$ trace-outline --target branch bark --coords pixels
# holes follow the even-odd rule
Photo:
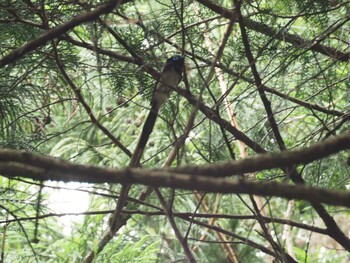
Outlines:
[[[25,164],[44,170],[64,174],[54,176],[49,173],[45,174],[41,179],[39,175],[32,178],[38,180],[44,180],[77,181],[93,183],[114,183],[115,177],[124,176],[129,172],[134,173],[140,171],[144,173],[150,173],[155,172],[171,174],[173,173],[197,175],[209,177],[224,177],[265,170],[268,169],[279,168],[301,164],[307,164],[326,157],[344,150],[350,149],[350,132],[346,133],[315,144],[307,148],[286,151],[279,153],[262,154],[254,158],[249,158],[237,161],[231,161],[207,165],[195,166],[187,166],[175,168],[151,169],[142,169],[134,168],[115,170],[107,168],[102,168],[86,165],[81,165],[58,159],[34,154],[29,152],[7,149],[0,149],[0,163]]]
[[[317,42],[315,43],[312,41],[304,39],[297,35],[285,32],[281,32],[264,24],[257,22],[247,18],[244,18],[243,21],[246,27],[250,29],[268,36],[273,37],[279,40],[287,42],[291,44],[297,48],[306,48],[334,59],[344,62],[348,62],[350,58],[350,52],[346,53],[325,45],[323,45]],[[205,6],[211,10],[219,14],[228,19],[232,16],[232,12],[236,12],[234,9],[230,10],[220,6],[213,2],[209,0],[196,0],[201,4]]]
[[[283,183],[269,182],[271,183],[254,182],[250,182],[242,180],[234,181],[232,179],[222,178],[206,177],[198,175],[194,176],[193,175],[173,173],[164,171],[150,171],[135,168],[122,170],[120,171],[111,169],[92,167],[88,169],[82,165],[72,165],[73,167],[66,166],[61,170],[53,169],[49,167],[45,169],[33,166],[29,164],[21,164],[10,162],[0,162],[0,173],[5,176],[10,177],[16,177],[20,176],[37,180],[53,180],[69,182],[75,181],[93,183],[105,183],[140,184],[155,187],[164,187],[220,193],[231,194],[250,194],[266,196],[274,196],[289,199],[305,200],[314,203],[322,203],[340,206],[350,207],[350,193],[347,192],[323,189],[299,184],[294,186]],[[81,174],[82,170],[86,172]]]
[[[123,1],[121,0],[112,0],[100,5],[94,10],[77,16],[59,26],[58,26],[47,31],[38,37],[34,39],[29,41],[25,44],[6,55],[0,60],[0,68],[6,65],[14,62],[30,52],[43,45],[49,41],[60,36],[61,35],[79,25],[97,19],[100,15],[109,13],[117,6]]]
[[[250,45],[243,18],[241,13],[240,6],[241,2],[237,0],[234,1],[238,18],[238,22],[241,30],[242,39],[248,61],[250,65],[252,73],[254,77],[259,94],[264,106],[268,119],[270,125],[276,140],[278,144],[281,151],[285,151],[286,147],[274,117],[270,102],[267,98],[264,91],[260,88],[262,84],[260,76],[255,65],[255,61],[250,48]],[[328,213],[318,200],[311,202],[312,207],[313,207],[326,225],[329,235],[346,249],[350,252],[350,240],[340,229],[332,217]],[[292,181],[296,184],[300,184],[304,185],[305,182],[300,173],[296,169],[295,167],[286,165],[283,169]]]

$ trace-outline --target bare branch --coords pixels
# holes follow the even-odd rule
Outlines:
[[[207,177],[199,175],[200,168],[191,168],[194,173],[184,174],[175,173],[170,170],[153,170],[130,168],[118,170],[73,164],[69,162],[36,155],[21,151],[11,150],[0,150],[0,162],[1,160],[0,172],[4,175],[11,177],[21,176],[38,180],[55,180],[68,182],[73,181],[95,183],[103,183],[140,184],[156,187],[167,187],[221,193],[243,193],[259,195],[269,195],[293,199],[302,199],[312,202],[346,206],[350,208],[350,193],[322,189],[301,185],[292,186],[284,184],[274,183],[257,183],[240,181],[236,183],[229,179]],[[330,154],[341,150],[350,148],[350,132],[346,134],[317,144],[304,150],[299,150],[302,155],[299,163],[304,163],[303,157],[314,155],[319,158],[327,156]],[[232,165],[245,163],[247,168],[256,161],[262,166],[270,166],[268,162],[273,160],[273,156],[283,162],[278,165],[285,165],[286,157],[296,155],[295,151],[281,153],[277,155],[263,155],[257,158],[233,162],[228,163]],[[228,173],[227,167],[223,167],[223,173]],[[216,169],[214,174],[220,173],[221,169]],[[293,164],[299,158],[292,158]],[[235,170],[231,170],[231,175]]]
[[[279,153],[263,154],[253,158],[249,158],[237,161],[232,161],[214,164],[197,166],[188,166],[175,168],[153,169],[142,169],[143,173],[153,172],[159,172],[198,175],[212,177],[223,177],[252,172],[301,164],[307,164],[339,152],[350,148],[350,132],[346,133],[315,144],[309,147],[295,150],[286,151]],[[28,164],[35,168],[44,169],[48,171],[52,171],[75,174],[73,178],[60,176],[51,178],[52,180],[73,181],[81,181],[93,183],[116,182],[114,176],[125,176],[128,172],[141,171],[141,169],[134,168],[119,170],[104,169],[92,166],[75,164],[67,161],[34,154],[29,152],[7,149],[0,149],[0,162],[6,162]],[[51,174],[46,174],[42,180],[49,180]],[[38,176],[32,179],[40,179]]]

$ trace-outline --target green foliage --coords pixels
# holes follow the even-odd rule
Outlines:
[[[145,236],[138,241],[134,243],[129,241],[123,240],[122,235],[119,235],[113,242],[108,245],[102,253],[96,258],[96,262],[153,262],[157,262],[157,255],[159,252],[159,242],[149,243],[149,238],[151,237]]]
[[[271,105],[279,132],[287,149],[303,148],[348,130],[349,92],[349,64],[337,55],[349,53],[349,3],[345,1],[300,1],[294,0],[272,1],[243,1],[242,12],[255,65],[264,87],[257,86],[248,61],[239,26],[235,23],[225,45],[222,57],[217,62],[213,77],[207,81],[214,60],[225,36],[229,20],[218,11],[196,1],[127,1],[108,14],[101,15],[99,19],[81,24],[49,41],[0,70],[0,147],[25,150],[77,163],[112,168],[126,168],[131,160],[93,121],[83,104],[87,104],[97,121],[129,150],[133,152],[149,110],[154,87],[157,80],[153,74],[161,70],[167,58],[174,54],[186,53],[188,86],[184,80],[178,85],[213,110],[222,118],[231,123],[232,117],[227,115],[227,106],[233,111],[240,130],[253,141],[269,152],[281,152],[258,90],[262,88]],[[4,253],[4,262],[81,262],[90,250],[97,252],[98,243],[108,226],[108,219],[119,195],[120,185],[80,185],[69,189],[73,193],[87,193],[83,198],[64,193],[67,185],[43,183],[42,194],[39,199],[40,182],[18,180],[0,177],[1,209],[4,242],[1,247]],[[261,247],[273,250],[257,219],[243,217],[262,215],[272,219],[288,219],[311,226],[324,227],[322,222],[310,204],[304,201],[297,201],[289,217],[284,214],[289,202],[280,198],[264,197],[260,199],[263,208],[258,212],[247,195],[218,195],[177,190],[160,189],[166,200],[172,204],[171,210],[180,233],[184,236],[188,234],[188,244],[198,262],[229,262],[230,248],[240,262],[265,262],[268,256]],[[130,199],[125,209],[131,216],[127,223],[96,257],[94,262],[175,262],[185,258],[183,249],[156,195],[152,193],[144,202],[137,202]],[[46,21],[50,28],[54,28],[106,1],[16,1],[0,3],[0,51],[1,57],[45,33]],[[201,165],[242,158],[243,153],[234,136],[223,125],[209,118],[201,108],[196,113],[193,127],[171,165]],[[173,92],[169,100],[161,109],[142,159],[142,166],[161,168],[176,142],[185,132],[194,107],[185,97]],[[343,191],[349,187],[348,152],[342,152],[297,168],[308,185]],[[313,239],[314,233],[294,225],[289,237],[294,247],[293,252],[298,262],[347,262],[349,257],[345,250],[327,235],[320,235],[331,245],[326,249],[320,239]],[[282,169],[270,169],[243,176],[250,180],[290,182]],[[280,247],[287,251],[285,231],[282,223],[264,222],[271,236]],[[349,227],[349,211],[326,207],[346,234]],[[58,213],[52,201],[56,190],[69,199],[65,206],[74,211]],[[192,219],[226,230],[225,242],[217,232],[191,221]],[[132,187],[129,196],[137,199],[145,189],[138,185]],[[55,58],[56,49],[61,64],[75,87],[71,86],[62,73]],[[214,3],[230,10],[233,1],[221,0]],[[196,213],[221,215],[213,220],[210,216],[190,217]],[[76,197],[81,201],[81,207],[72,207]],[[248,156],[257,156],[256,152],[248,148]],[[86,205],[90,215],[78,210]],[[246,240],[254,242],[262,247],[245,244]],[[223,96],[223,83],[229,91]]]

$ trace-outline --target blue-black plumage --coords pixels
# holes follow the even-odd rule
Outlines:
[[[182,74],[184,63],[184,57],[179,55],[174,55],[168,59],[161,72],[160,77],[156,84],[152,99],[151,105],[151,109],[143,126],[141,135],[133,155],[131,159],[130,166],[138,166],[144,150],[154,126],[160,108],[165,102],[169,97],[172,90],[174,88],[178,85],[182,78]]]
[[[184,57],[179,55],[174,55],[168,59],[162,70],[160,77],[157,83],[153,94],[152,103],[152,109],[158,111],[160,108],[169,97],[172,89],[178,85],[182,78],[182,74],[184,63]]]

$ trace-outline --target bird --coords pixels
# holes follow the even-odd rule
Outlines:
[[[139,162],[142,156],[150,135],[152,131],[158,115],[158,113],[162,105],[166,102],[169,97],[171,93],[173,88],[177,86],[180,82],[182,78],[182,74],[184,65],[184,57],[179,55],[175,55],[169,58],[168,58],[161,72],[160,77],[157,82],[155,86],[151,102],[151,109],[145,122],[142,129],[141,135],[138,142],[130,161],[129,167],[139,166]]]
[[[130,160],[129,167],[136,167],[140,166],[140,161],[142,157],[144,150],[154,126],[158,115],[158,113],[161,107],[167,100],[169,98],[172,91],[180,82],[182,78],[185,57],[180,55],[175,55],[169,58],[168,58],[161,72],[160,76],[155,85],[151,102],[151,108],[149,113],[143,126],[142,131],[140,136],[136,147],[132,155]],[[115,230],[117,225],[117,220],[119,217],[125,204],[130,189],[130,185],[124,184],[121,189],[118,201],[117,206],[110,220],[110,231],[112,234]]]

